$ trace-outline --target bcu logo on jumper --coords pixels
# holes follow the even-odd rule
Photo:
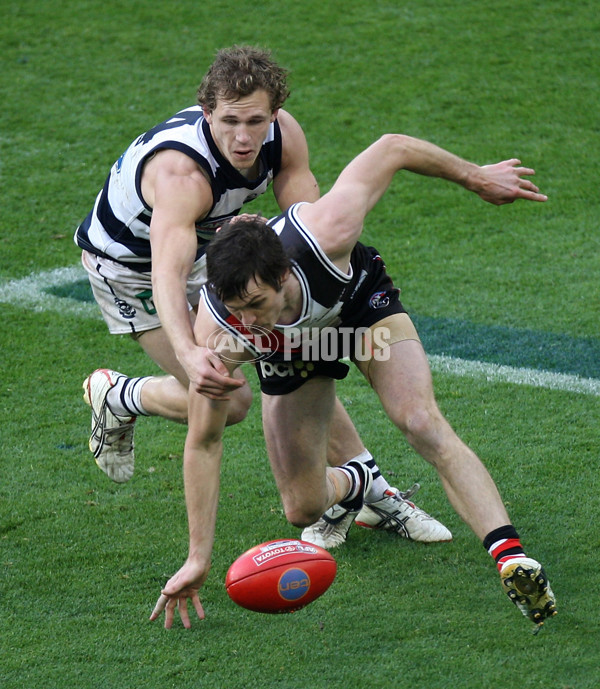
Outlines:
[[[303,597],[310,590],[310,578],[304,570],[296,568],[292,568],[285,571],[280,578],[278,584],[278,590],[279,594],[284,600],[295,601]]]

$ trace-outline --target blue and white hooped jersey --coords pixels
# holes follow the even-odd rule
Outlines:
[[[196,223],[198,242],[197,260],[203,255],[205,246],[225,220],[238,214],[243,204],[264,193],[275,175],[279,172],[282,152],[281,135],[277,119],[272,123],[259,155],[260,169],[259,178],[249,181],[225,159],[217,148],[200,106],[194,106],[181,111],[138,137],[113,165],[103,188],[98,195],[93,209],[77,229],[74,239],[76,244],[92,253],[112,259],[138,271],[151,271],[151,251],[149,233],[152,210],[143,199],[141,191],[141,178],[145,162],[159,150],[172,149],[180,151],[191,157],[207,174],[213,193],[213,204],[208,214]]]
[[[350,265],[348,273],[344,273],[330,261],[312,234],[299,218],[297,210],[302,203],[293,205],[284,213],[272,219],[268,223],[279,236],[292,263],[292,271],[300,284],[302,292],[302,311],[296,322],[288,325],[277,325],[272,333],[261,332],[260,328],[245,328],[227,309],[207,284],[201,289],[201,297],[217,324],[227,331],[257,359],[268,356],[271,352],[290,347],[294,349],[301,347],[301,337],[310,337],[311,330],[338,326],[341,322],[342,310],[355,293],[354,265]]]

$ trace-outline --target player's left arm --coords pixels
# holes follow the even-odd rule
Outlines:
[[[310,168],[308,146],[304,132],[296,120],[285,110],[279,109],[277,118],[280,126],[282,138],[282,156],[281,167],[273,182],[273,192],[281,210],[285,211],[294,203],[305,201],[312,202],[317,200],[320,195],[318,183]]]
[[[355,197],[355,202],[364,217],[374,206],[385,192],[395,174],[402,169],[425,176],[441,178],[456,183],[477,194],[485,201],[498,205],[511,203],[518,199],[537,201],[546,201],[547,197],[539,192],[538,187],[530,180],[525,178],[535,174],[534,169],[521,167],[519,159],[509,159],[492,165],[480,166],[465,160],[427,141],[400,134],[386,134],[366,149],[347,165],[329,193],[348,201]]]
[[[402,169],[425,176],[441,178],[456,183],[477,194],[485,201],[498,205],[510,203],[518,199],[544,201],[548,198],[540,193],[536,185],[525,177],[534,175],[534,170],[520,166],[520,161],[513,159],[503,161],[494,165],[480,166],[465,160],[429,142],[400,134],[386,134],[372,144],[349,163],[340,175],[330,191],[315,203],[301,207],[300,215],[309,225],[325,252],[335,261],[339,258],[344,261],[361,234],[364,219],[386,191],[396,173]]]

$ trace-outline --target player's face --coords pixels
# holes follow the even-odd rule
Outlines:
[[[285,298],[283,289],[276,290],[272,287],[252,278],[247,285],[247,294],[242,298],[236,297],[223,302],[228,310],[243,324],[248,327],[255,326],[271,331],[279,320],[285,306]]]
[[[269,97],[265,90],[260,89],[249,95],[234,101],[218,99],[216,107],[212,112],[204,111],[204,115],[211,128],[212,135],[220,151],[233,166],[243,173],[250,172],[256,161],[263,143],[267,135],[270,124],[275,120],[277,113],[271,111]]]

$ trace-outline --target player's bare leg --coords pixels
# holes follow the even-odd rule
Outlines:
[[[263,422],[268,453],[273,474],[280,493],[286,517],[291,523],[301,526],[313,523],[331,505],[360,496],[360,505],[371,484],[371,475],[367,468],[358,462],[350,462],[343,468],[326,466],[326,460],[329,434],[335,401],[335,389],[334,380],[318,377],[309,381],[293,392],[285,395],[263,395]],[[360,481],[349,480],[350,473]]]
[[[420,341],[406,340],[391,345],[389,358],[382,361],[373,360],[369,362],[367,373],[368,379],[380,398],[386,413],[398,428],[402,430],[408,441],[419,454],[435,467],[449,499],[455,510],[481,540],[492,530],[510,521],[497,489],[489,473],[475,453],[460,439],[440,412],[434,397],[431,375],[427,359]]]
[[[92,407],[92,430],[89,445],[98,466],[113,480],[120,483],[128,481],[133,474],[135,461],[134,448],[134,429],[137,416],[159,416],[182,423],[188,422],[188,382],[186,373],[177,358],[163,329],[157,328],[145,332],[136,338],[144,350],[167,375],[148,376],[139,378],[129,378],[124,374],[106,369],[95,370],[84,382],[84,400]],[[232,425],[244,419],[251,404],[252,394],[248,384],[232,391],[227,424]],[[243,373],[238,369],[233,376],[244,381]]]
[[[480,539],[496,563],[504,590],[525,616],[540,628],[545,619],[556,614],[555,598],[542,566],[536,561],[525,555],[517,532],[511,523],[496,486],[489,473],[475,453],[461,441],[441,413],[434,398],[430,369],[421,344],[413,339],[391,344],[389,358],[385,361],[372,361],[363,369],[380,398],[388,415],[401,430],[418,453],[435,467],[449,499],[458,514]]]
[[[343,464],[350,459],[359,456],[365,451],[365,447],[346,409],[336,396],[334,405],[327,451],[327,459],[330,466],[338,466]]]
[[[415,505],[411,500],[413,494],[421,487],[416,483],[411,490],[404,492],[390,485],[370,453],[365,447],[348,413],[340,401],[336,398],[329,437],[327,458],[330,466],[339,466],[352,459],[359,460],[366,464],[372,473],[373,481],[371,489],[365,497],[365,505],[362,511],[357,514],[346,510],[337,505],[333,505],[314,523],[304,529],[302,533],[302,539],[328,549],[338,547],[345,542],[351,526],[355,522],[366,528],[387,530],[407,539],[423,542],[451,541],[452,533],[440,522]]]

